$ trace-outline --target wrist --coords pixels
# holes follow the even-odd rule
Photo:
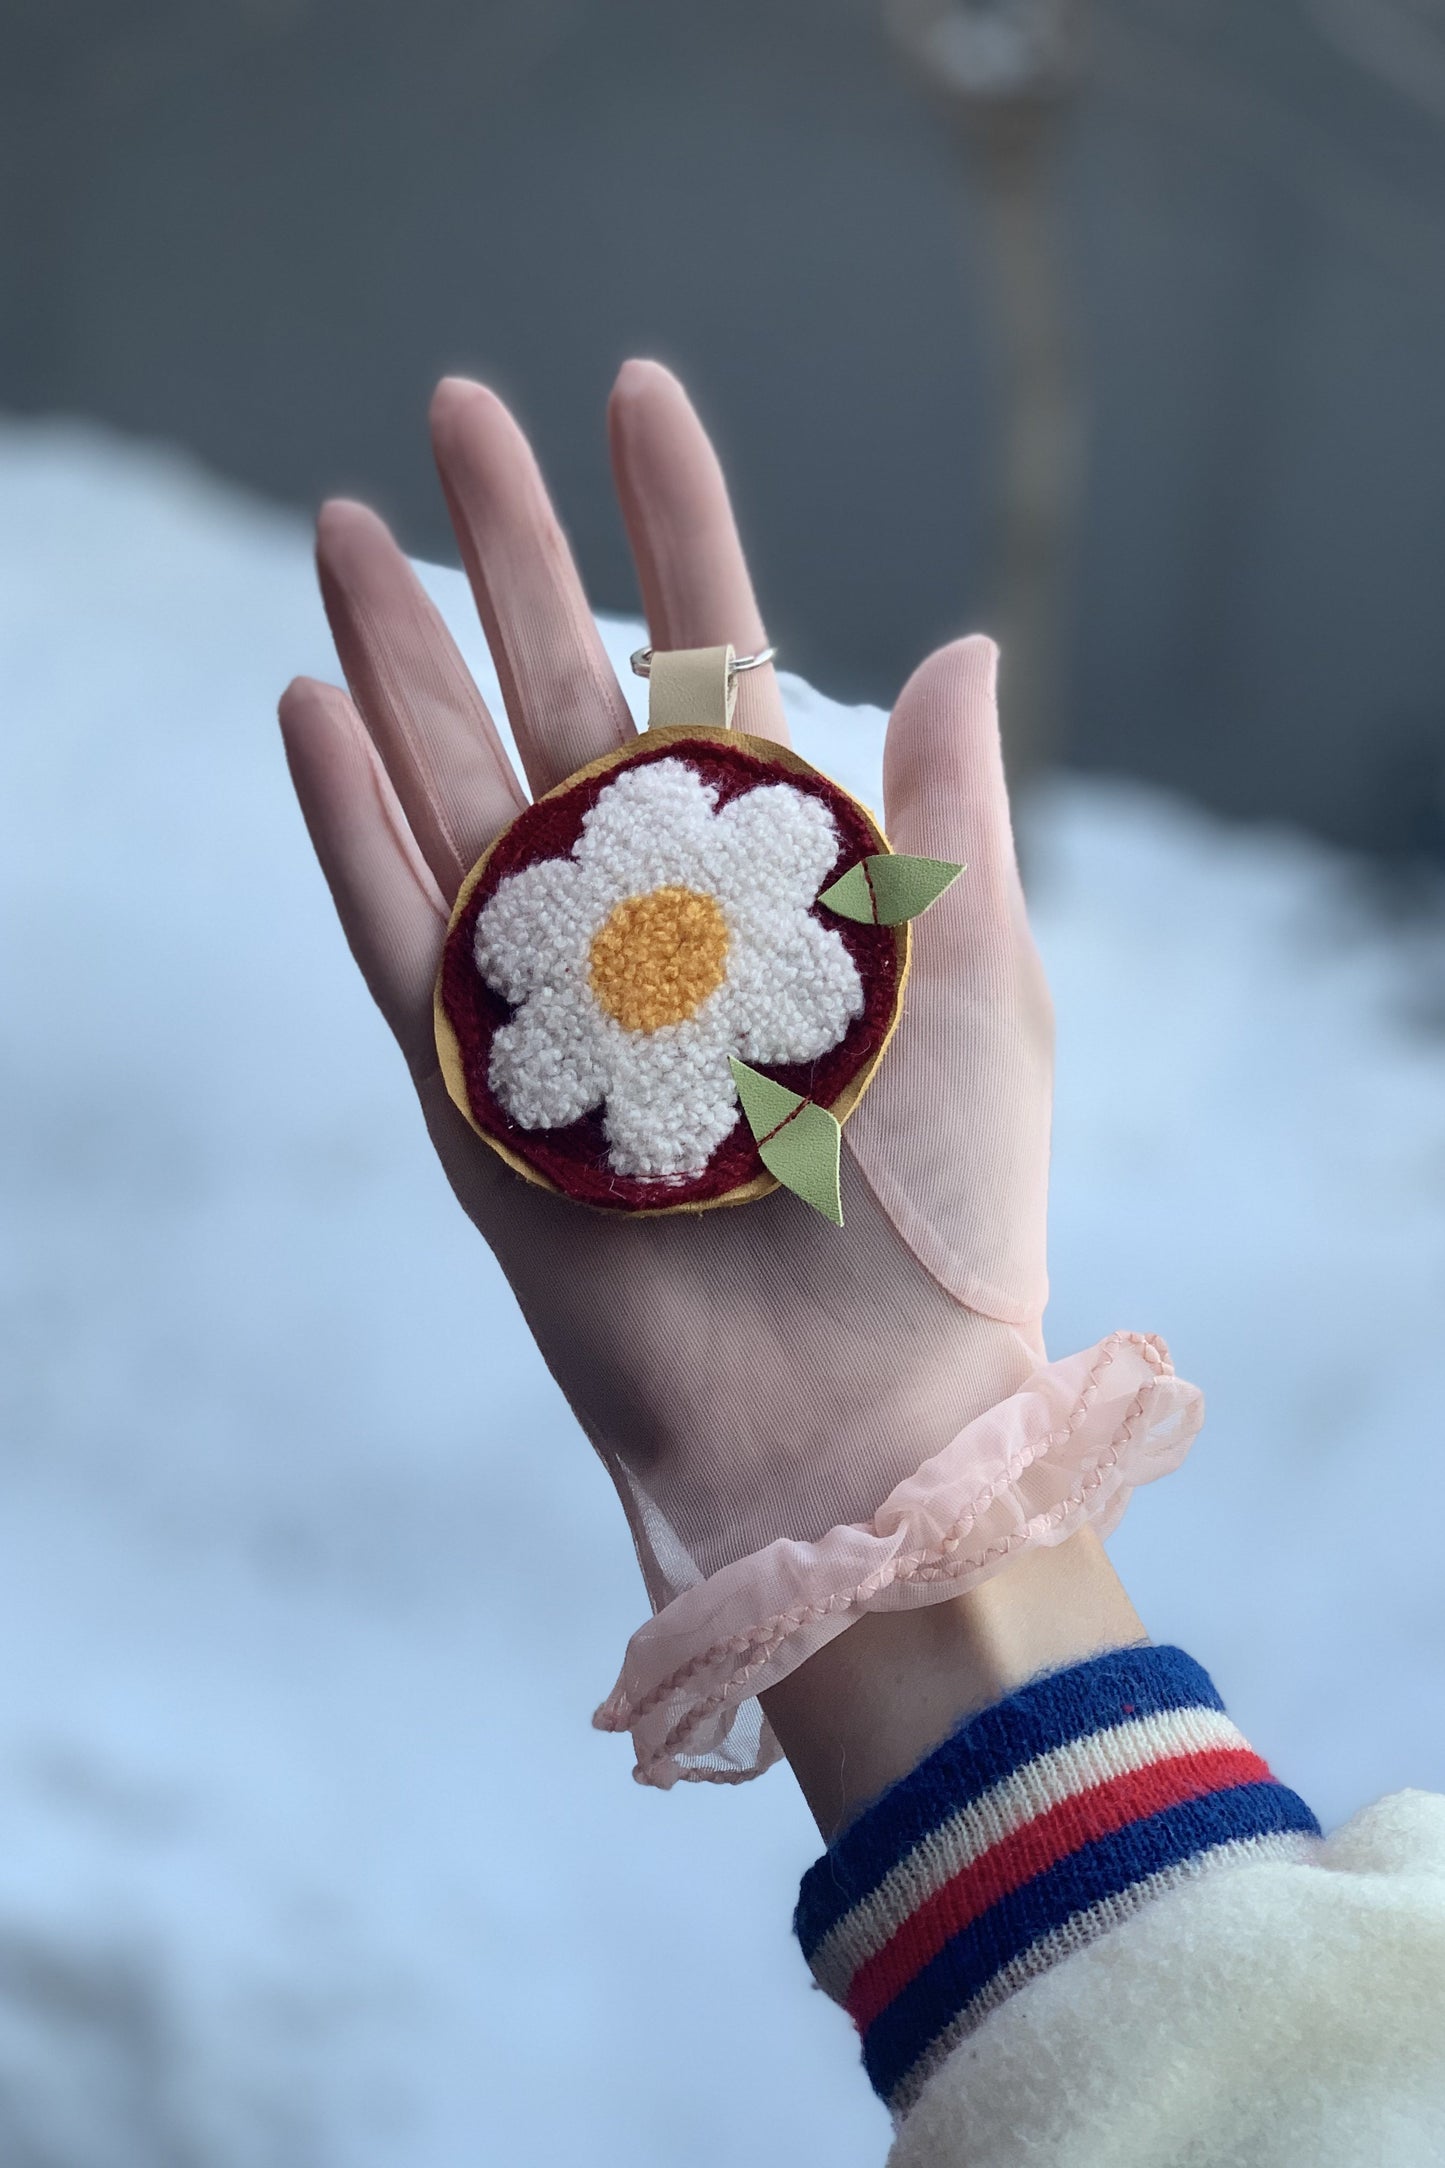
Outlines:
[[[974,1590],[910,1611],[867,1614],[761,1697],[765,1712],[827,1842],[859,1809],[901,1778],[969,1716],[993,1704],[1033,1677],[1148,1638],[1095,1532],[1086,1527],[1061,1546],[1026,1551],[1010,1566]]]

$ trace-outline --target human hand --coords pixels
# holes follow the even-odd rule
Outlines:
[[[432,1037],[432,990],[451,901],[474,860],[527,803],[494,727],[440,620],[381,522],[358,505],[325,508],[317,552],[324,596],[351,695],[299,680],[282,700],[282,728],[302,808],[356,959],[408,1061],[433,1141],[459,1199],[497,1254],[551,1370],[616,1482],[669,1653],[648,1641],[610,1717],[631,1724],[649,1775],[750,1773],[768,1754],[737,1708],[866,1609],[926,1602],[988,1576],[1023,1546],[1060,1542],[1086,1518],[1119,1508],[1140,1473],[1169,1364],[1137,1335],[1028,1396],[1019,1391],[1040,1368],[1052,1031],[1050,1004],[1019,891],[994,707],[994,649],[978,638],[944,649],[914,676],[893,713],[885,756],[885,817],[895,847],[970,868],[915,927],[914,967],[899,1031],[865,1100],[844,1131],[841,1233],[785,1191],[741,1208],[652,1219],[591,1211],[521,1181],[475,1134],[445,1094]],[[481,387],[449,379],[433,401],[433,438],[442,480],[530,788],[540,794],[634,731],[528,445],[500,402]],[[654,363],[627,364],[609,413],[616,480],[655,646],[766,643],[716,458],[679,385]],[[740,679],[737,728],[781,741],[787,728],[772,671]],[[1106,1465],[1080,1460],[1081,1400]],[[1005,1404],[1014,1414],[980,1435],[969,1428]]]

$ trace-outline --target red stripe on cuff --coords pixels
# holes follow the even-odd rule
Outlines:
[[[1273,1781],[1268,1765],[1247,1747],[1211,1749],[1172,1757],[1108,1780],[1061,1801],[1012,1832],[942,1884],[912,1912],[886,1944],[856,1972],[844,1999],[846,2009],[861,2032],[954,1937],[1001,1899],[1083,1846],[1168,1808],[1233,1786]]]

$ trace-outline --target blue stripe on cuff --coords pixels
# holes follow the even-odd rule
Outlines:
[[[1181,1648],[1153,1646],[1115,1650],[1023,1686],[1003,1701],[966,1720],[955,1733],[846,1828],[803,1878],[793,1926],[808,1959],[847,1912],[939,1825],[1022,1766],[1047,1753],[1133,1718],[1197,1707],[1223,1712],[1224,1704],[1206,1671]]]
[[[874,2087],[888,2099],[934,2040],[1000,1970],[1073,1917],[1151,1877],[1219,1845],[1285,1831],[1319,1836],[1319,1825],[1301,1798],[1273,1782],[1236,1787],[1183,1803],[1087,1845],[998,1902],[952,1940],[879,2015],[866,2034],[863,2059]]]

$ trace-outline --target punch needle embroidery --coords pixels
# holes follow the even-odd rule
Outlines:
[[[814,1061],[837,1046],[865,1004],[858,969],[837,931],[810,914],[823,880],[839,854],[838,830],[826,805],[785,782],[765,782],[717,809],[717,793],[680,757],[622,770],[587,811],[573,851],[509,874],[479,915],[474,941],[475,964],[488,985],[518,1009],[492,1040],[488,1082],[502,1106],[523,1131],[561,1128],[601,1105],[608,1165],[620,1175],[672,1181],[698,1176],[738,1120],[738,1100],[728,1058],[782,1065]]]
[[[519,816],[471,871],[454,908],[436,990],[437,1044],[449,1093],[475,1129],[528,1180],[605,1209],[648,1213],[743,1203],[784,1185],[840,1226],[839,1129],[871,1078],[900,1012],[909,953],[908,919],[943,890],[958,868],[894,856],[869,812],[788,749],[723,727],[658,726],[570,778]]]

